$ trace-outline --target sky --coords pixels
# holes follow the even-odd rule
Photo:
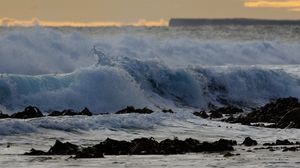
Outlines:
[[[0,25],[33,25],[37,24],[42,25],[73,25],[81,26],[88,25],[92,26],[107,25],[121,25],[126,24],[137,25],[166,25],[170,18],[249,18],[272,19],[300,19],[300,0],[0,0]]]

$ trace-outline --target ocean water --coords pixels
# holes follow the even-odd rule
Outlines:
[[[203,26],[198,28],[152,27],[55,28],[32,27],[28,28],[0,28],[0,111],[11,114],[29,105],[34,105],[40,108],[45,114],[52,110],[72,109],[79,110],[87,106],[94,114],[112,113],[108,115],[98,115],[94,117],[50,117],[22,120],[9,119],[0,121],[0,167],[100,167],[144,167],[238,167],[242,165],[246,167],[299,167],[299,152],[272,152],[264,151],[246,152],[248,148],[237,147],[236,152],[242,155],[231,158],[224,158],[222,154],[196,154],[169,156],[119,156],[88,160],[73,160],[66,157],[34,157],[20,155],[34,148],[46,150],[58,139],[84,145],[96,144],[107,137],[128,140],[142,136],[154,137],[158,140],[175,137],[184,138],[189,137],[211,141],[223,138],[234,139],[241,143],[245,137],[250,136],[260,143],[271,142],[280,139],[300,140],[300,132],[296,129],[283,130],[279,129],[257,128],[206,120],[193,116],[191,112],[208,109],[209,103],[217,106],[234,105],[247,109],[260,106],[273,99],[291,96],[300,98],[300,26]],[[114,112],[129,105],[140,107],[148,107],[157,111],[150,115],[115,115]],[[163,108],[173,109],[175,114],[159,113]]]

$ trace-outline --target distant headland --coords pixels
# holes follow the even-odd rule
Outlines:
[[[174,18],[169,20],[169,26],[173,27],[180,26],[196,26],[215,25],[246,25],[244,26],[251,25],[300,25],[300,20],[278,20],[258,19],[242,19],[244,18],[238,19],[201,19],[183,18]]]

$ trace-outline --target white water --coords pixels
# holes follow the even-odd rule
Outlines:
[[[0,103],[6,110],[20,110],[28,105],[35,105],[46,111],[57,109],[71,108],[78,110],[86,106],[96,113],[107,112],[113,112],[127,105],[141,106],[157,106],[161,107],[170,106],[184,106],[202,108],[206,108],[209,102],[218,105],[229,103],[244,106],[256,106],[274,98],[292,96],[300,98],[298,67],[299,62],[300,45],[298,41],[286,39],[282,40],[270,40],[216,39],[206,39],[201,36],[190,38],[180,30],[173,36],[168,35],[168,31],[159,29],[154,31],[163,35],[159,36],[144,29],[145,33],[137,32],[126,33],[126,29],[113,34],[104,30],[94,35],[93,31],[82,33],[78,31],[65,33],[56,29],[33,28],[26,29],[15,29],[1,32],[0,43]],[[97,58],[91,51],[93,46],[105,53],[105,57],[100,60],[101,66],[95,66]],[[290,69],[294,70],[292,74]]]

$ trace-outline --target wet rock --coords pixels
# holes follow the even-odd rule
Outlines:
[[[296,147],[283,147],[283,151],[282,149],[283,152],[292,151],[294,152],[300,150]]]
[[[11,117],[7,114],[3,114],[1,111],[0,113],[0,119],[4,119],[9,118]]]
[[[195,112],[193,113],[194,115],[202,118],[206,119],[210,116],[204,111],[199,111],[201,112]]]
[[[75,155],[74,159],[75,158],[101,158],[105,155],[143,155],[166,154],[178,154],[206,152],[214,152],[233,151],[233,145],[236,145],[236,141],[230,140],[220,139],[219,141],[211,142],[205,142],[201,143],[195,139],[189,138],[183,141],[176,138],[172,140],[168,139],[158,142],[152,138],[141,138],[135,139],[130,142],[126,141],[120,141],[107,138],[106,140],[94,146],[81,149],[76,145],[67,142],[63,143],[59,141],[56,141],[54,146],[52,146],[48,152],[45,152],[32,149],[30,152],[26,153],[28,155]]]
[[[79,146],[73,144],[68,142],[64,143],[60,142],[62,141],[56,140],[55,145],[51,147],[47,153],[50,155],[73,155],[77,153],[78,151],[79,153]]]
[[[197,152],[197,149],[200,144],[200,142],[196,140],[192,139],[191,138],[184,141],[180,140],[177,139],[177,138],[173,139],[174,140],[168,139],[164,140],[159,143],[160,153],[163,154],[169,154],[167,155],[174,154],[183,154],[189,152]]]
[[[232,106],[226,106],[228,107],[223,107],[210,111],[211,113],[213,112],[217,112],[223,114],[233,114],[242,113],[243,111],[242,109]]]
[[[300,128],[300,108],[295,108],[289,111],[280,119],[276,125],[278,128]]]
[[[223,114],[218,111],[212,111],[210,115],[210,118],[222,118],[223,116]]]
[[[132,106],[127,106],[126,108],[121,110],[115,113],[118,114],[126,114],[133,113],[146,114],[150,114],[154,112],[155,111],[153,111],[150,109],[149,109],[146,107],[142,109],[136,109]]]
[[[173,113],[175,112],[171,109],[163,109],[162,112],[165,113]]]
[[[141,138],[139,139],[134,139],[134,140],[130,142],[134,144],[134,145],[130,150],[130,154],[139,155],[160,154],[159,153],[159,143],[152,138]]]
[[[262,145],[266,146],[270,146],[283,145],[295,145],[299,144],[299,142],[293,143],[295,142],[290,142],[290,141],[286,139],[284,140],[276,140],[276,142],[274,143],[266,143]]]
[[[74,110],[70,109],[63,110],[62,112],[58,111],[54,111],[49,114],[48,116],[72,116],[81,115],[92,116],[92,114],[88,108],[84,108],[81,112],[75,112]]]
[[[236,141],[223,139],[218,140],[220,141],[216,141],[212,143],[207,142],[203,142],[201,145],[200,149],[205,152],[217,152],[226,151],[230,151],[234,150],[233,145],[236,145],[237,144]]]
[[[92,114],[88,108],[86,106],[82,111],[77,114],[79,115],[83,115],[92,116]]]
[[[32,118],[43,117],[43,115],[40,110],[36,107],[32,106],[29,106],[25,108],[23,112],[21,112],[15,113],[11,115],[11,118],[25,119]]]
[[[96,145],[93,147],[98,153],[102,153],[106,155],[126,155],[130,154],[130,150],[134,145],[133,143],[126,141],[120,141],[108,138],[106,140],[97,145]]]
[[[86,147],[88,148],[85,148],[81,151],[77,152],[74,158],[104,158],[104,156],[102,152],[98,152],[95,148],[91,147]]]
[[[242,144],[242,145],[249,146],[256,146],[258,144],[256,140],[251,139],[250,137],[246,137]]]
[[[29,151],[31,152],[27,152],[23,155],[46,155],[49,153],[39,150],[37,150],[33,148]]]
[[[231,119],[227,121],[233,123],[241,123],[247,125],[251,125],[251,123],[274,123],[266,127],[275,128],[300,128],[300,126],[299,122],[300,116],[299,112],[300,104],[297,98],[289,97],[287,98],[281,98],[276,100],[269,103],[264,106],[254,110],[246,115],[247,116],[240,115],[239,117],[235,118],[229,118]],[[256,125],[259,126],[263,126],[261,125]]]
[[[224,154],[223,157],[228,157],[239,156],[240,154],[239,153],[235,154],[231,153],[232,152],[228,152]]]

